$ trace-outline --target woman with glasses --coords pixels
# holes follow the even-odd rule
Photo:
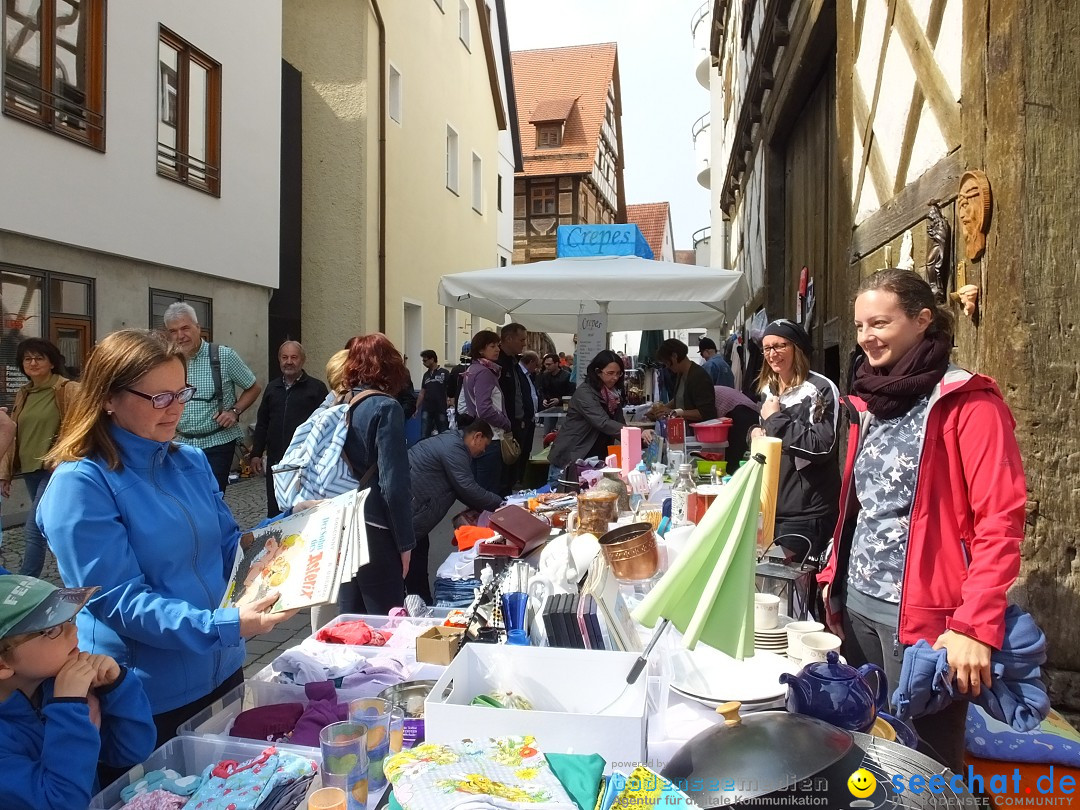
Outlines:
[[[35,577],[40,575],[45,561],[46,543],[37,527],[35,517],[38,501],[50,476],[50,470],[43,460],[59,434],[61,424],[80,385],[63,376],[64,362],[58,348],[49,341],[37,337],[20,341],[16,350],[16,363],[29,381],[17,391],[11,416],[16,425],[16,443],[0,459],[0,491],[5,498],[10,497],[11,481],[15,475],[21,476],[26,485],[31,504],[25,527],[25,553],[18,573]]]
[[[575,461],[592,457],[606,458],[608,445],[620,443],[625,420],[618,388],[624,373],[623,361],[614,351],[605,350],[598,353],[587,366],[584,384],[578,386],[573,395],[565,417],[549,453],[549,483],[556,484],[567,465]],[[645,442],[652,441],[652,431],[644,431]]]
[[[782,440],[782,450],[774,538],[789,556],[801,560],[808,554],[815,560],[822,554],[837,518],[840,478],[836,450],[836,436],[838,412],[838,390],[831,380],[809,369],[813,343],[800,325],[786,319],[772,321],[765,329],[761,344],[765,362],[757,381],[757,388],[763,400],[760,411],[760,425],[751,430],[751,438],[766,436]],[[807,594],[808,607],[813,607],[813,594]]]
[[[843,651],[852,665],[872,662],[882,667],[892,685],[899,679],[906,647],[924,639],[936,650],[946,650],[948,676],[961,697],[976,697],[991,684],[991,650],[1001,649],[1006,636],[1007,592],[1019,573],[1027,490],[1013,417],[994,380],[951,365],[953,314],[939,305],[928,283],[912,271],[886,268],[863,281],[853,305],[856,336],[866,358],[855,373],[852,396],[844,401],[852,411],[839,519],[826,569],[819,576],[830,626],[845,637]],[[959,699],[937,712],[914,720],[918,736],[956,773],[963,769],[967,700]]]
[[[86,364],[80,393],[46,462],[56,466],[39,505],[38,524],[56,555],[61,578],[69,587],[102,586],[77,618],[79,636],[88,652],[110,655],[141,678],[153,711],[159,745],[176,735],[176,727],[243,681],[244,639],[272,628],[292,613],[268,614],[277,594],[244,608],[221,608],[241,532],[221,495],[204,452],[173,442],[184,406],[196,391],[186,383],[186,355],[155,332],[131,329],[110,334],[97,345]]]

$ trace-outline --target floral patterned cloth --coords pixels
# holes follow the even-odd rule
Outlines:
[[[394,796],[404,810],[480,810],[485,807],[503,810],[576,810],[575,804],[550,769],[544,755],[536,748],[534,737],[495,738],[479,741],[467,739],[453,745],[423,744],[396,754],[386,761],[385,772],[394,789]]]

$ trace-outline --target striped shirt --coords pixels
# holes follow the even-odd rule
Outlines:
[[[179,424],[176,438],[177,442],[204,449],[243,439],[245,434],[239,423],[231,428],[223,429],[217,428],[214,418],[219,412],[209,354],[209,343],[203,339],[196,355],[188,361],[187,382],[197,389],[192,399],[186,404]],[[243,392],[256,383],[256,377],[235,351],[225,345],[219,345],[219,357],[221,362],[222,390],[222,410],[228,410],[236,404],[236,388]],[[184,434],[202,434],[215,431],[196,438],[187,438]]]

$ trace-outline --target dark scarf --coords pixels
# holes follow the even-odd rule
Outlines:
[[[895,366],[888,370],[873,368],[869,362],[862,362],[857,370],[852,390],[854,394],[865,401],[870,412],[879,419],[891,419],[908,412],[918,400],[930,394],[936,385],[943,377],[948,367],[952,340],[944,334],[938,333],[925,339],[908,351]]]

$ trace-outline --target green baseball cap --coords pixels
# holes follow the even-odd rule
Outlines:
[[[2,575],[0,579],[0,638],[41,631],[70,620],[81,610],[99,587],[73,588],[58,588],[47,582],[33,577],[18,575]]]

